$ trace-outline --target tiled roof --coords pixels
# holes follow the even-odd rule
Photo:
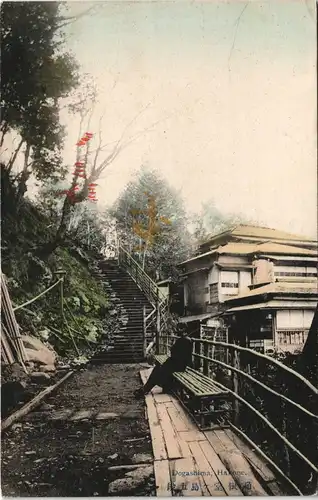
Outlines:
[[[228,243],[228,244],[218,248],[217,252],[221,254],[227,253],[246,254],[260,253],[265,254],[270,253],[268,254],[294,255],[317,256],[317,251],[309,249],[295,247],[288,245],[279,244],[277,243],[266,242],[261,244],[249,243]]]
[[[317,258],[317,250],[295,247],[294,246],[268,242],[258,244],[256,243],[242,243],[230,242],[223,246],[219,246],[214,249],[189,259],[181,263],[180,265],[203,258],[203,257],[215,254],[251,255],[252,254],[263,254],[268,255],[272,254],[292,256],[307,256]]]
[[[252,236],[271,239],[298,240],[296,241],[313,241],[309,238],[301,235],[297,235],[283,231],[271,228],[249,225],[238,225],[230,232],[234,235],[241,236]]]
[[[316,241],[307,236],[299,235],[294,234],[283,231],[276,229],[265,227],[250,225],[246,225],[242,224],[236,226],[233,228],[218,234],[211,234],[206,240],[201,243],[201,246],[207,245],[211,241],[229,236],[245,239],[251,239],[255,238],[258,239],[277,240],[289,242],[293,241],[296,242],[313,243]]]
[[[245,289],[247,290],[242,293],[224,301],[227,302],[232,301],[244,298],[252,297],[254,296],[272,293],[279,294],[299,294],[303,293],[318,294],[318,282],[310,282],[306,283],[304,282],[296,283],[294,282],[290,283],[286,282],[282,283],[274,282],[251,290]]]

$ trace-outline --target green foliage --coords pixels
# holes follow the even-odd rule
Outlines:
[[[158,175],[156,171],[143,168],[135,180],[129,183],[112,208],[109,213],[117,220],[117,228],[121,239],[140,262],[145,264],[145,268],[152,277],[164,278],[175,274],[175,265],[187,255],[190,238],[187,228],[187,219],[182,199],[177,191],[170,187],[168,183]]]
[[[5,216],[2,226],[2,270],[8,279],[8,286],[12,300],[17,306],[31,299],[55,282],[54,272],[61,268],[66,271],[64,290],[65,303],[64,307],[65,317],[80,351],[87,350],[89,345],[93,347],[105,330],[105,323],[108,319],[109,300],[102,284],[92,277],[87,262],[94,263],[92,257],[79,247],[79,249],[69,242],[62,248],[57,249],[46,261],[41,259],[32,252],[38,243],[46,240],[50,231],[49,224],[50,220],[42,213],[37,210],[30,202],[24,200],[19,217],[15,219],[13,215]],[[74,352],[74,347],[69,330],[63,320],[61,313],[60,290],[59,286],[25,308],[16,311],[17,320],[23,331],[39,337],[43,331],[49,332],[49,341],[60,354],[70,354]]]
[[[62,51],[63,40],[59,31],[60,22],[59,9],[59,2],[3,2],[1,8],[2,65],[1,130],[6,131],[12,129],[18,132],[27,145],[31,146],[32,172],[41,180],[64,174],[60,154],[64,135],[64,131],[59,121],[59,99],[67,95],[78,83],[77,64],[71,55]]]

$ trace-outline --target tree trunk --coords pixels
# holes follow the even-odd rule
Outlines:
[[[54,238],[49,242],[40,247],[36,253],[41,257],[48,257],[61,243],[65,238],[67,231],[67,223],[70,213],[72,204],[68,196],[66,196],[63,207],[61,221],[58,229]]]
[[[28,172],[28,161],[30,153],[31,146],[27,143],[24,155],[24,164],[21,176],[18,187],[17,197],[16,199],[17,207],[18,209],[20,205],[23,197],[27,189],[26,183],[29,178],[30,174],[30,172]]]
[[[21,139],[21,140],[12,157],[8,163],[7,168],[8,173],[10,173],[12,169],[18,154],[24,142],[24,139]]]
[[[1,129],[2,135],[0,143],[0,147],[2,147],[3,146],[4,138],[9,129],[9,127],[8,123],[5,123]]]

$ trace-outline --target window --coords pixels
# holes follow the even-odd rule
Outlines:
[[[277,317],[276,315],[277,325],[277,330],[281,330],[285,329],[290,330],[294,329],[305,330],[309,329],[311,325],[314,315],[314,311],[308,310],[304,310],[298,309],[300,310],[281,310],[277,311]]]
[[[275,276],[288,277],[317,277],[317,268],[313,267],[314,266],[309,267],[293,266],[275,266],[274,270]]]
[[[221,293],[224,295],[236,295],[238,294],[239,284],[239,272],[237,271],[221,271]]]

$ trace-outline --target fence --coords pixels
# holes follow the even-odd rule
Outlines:
[[[145,350],[156,341],[158,349],[159,336],[165,332],[168,326],[169,316],[168,299],[152,279],[148,275],[140,265],[123,246],[118,245],[118,264],[125,269],[144,293],[152,306],[152,310],[147,316],[144,308],[144,328]]]
[[[265,454],[285,476],[288,481],[293,483],[299,491],[305,494],[312,493],[317,490],[318,466],[317,450],[318,422],[317,410],[318,404],[318,389],[302,376],[280,362],[263,354],[232,344],[205,339],[193,339],[193,361],[196,369],[213,378],[218,383],[229,390],[233,398],[234,408],[230,423],[237,431],[245,436]],[[161,353],[167,353],[176,337],[170,336],[161,339],[159,348]],[[215,356],[216,352],[213,347],[223,350],[223,361]]]

